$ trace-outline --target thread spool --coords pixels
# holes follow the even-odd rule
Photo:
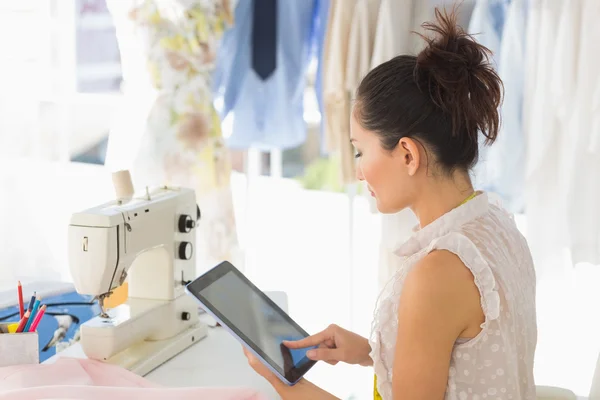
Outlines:
[[[119,202],[128,202],[133,198],[134,194],[134,190],[132,181],[130,173],[128,170],[122,170],[113,173],[112,176],[113,185],[115,190],[116,198]]]

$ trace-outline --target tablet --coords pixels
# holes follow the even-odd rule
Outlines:
[[[230,262],[223,262],[185,286],[187,292],[197,299],[206,312],[211,315],[240,342],[258,358],[287,385],[294,385],[316,362],[307,358],[305,353],[311,348],[299,349],[289,349],[283,344],[284,340],[294,341],[310,336],[266,295],[253,284],[236,268]]]

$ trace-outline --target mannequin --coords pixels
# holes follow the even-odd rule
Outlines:
[[[219,118],[213,106],[210,79],[219,39],[227,25],[232,23],[232,4],[227,0],[106,0],[114,19],[122,59],[125,103],[123,114],[110,133],[106,163],[111,170],[130,169],[136,188],[165,184],[189,187],[195,189],[198,203],[202,213],[196,250],[199,269],[204,270],[223,260],[234,258],[238,246],[230,182],[231,165],[228,151],[225,147]]]

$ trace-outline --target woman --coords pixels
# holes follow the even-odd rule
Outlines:
[[[478,157],[478,133],[482,132],[488,145],[496,139],[499,123],[498,107],[501,100],[502,83],[488,62],[488,50],[476,42],[456,25],[455,15],[436,11],[437,22],[424,25],[434,36],[418,56],[400,56],[378,66],[365,77],[357,91],[357,100],[352,113],[352,141],[356,149],[358,178],[366,182],[382,213],[395,213],[409,206],[418,218],[420,226],[411,238],[395,252],[405,261],[386,286],[378,301],[370,341],[334,325],[307,339],[285,344],[292,349],[320,345],[308,357],[332,363],[343,362],[375,367],[376,395],[386,400],[397,399],[421,400],[446,399],[535,399],[533,363],[537,334],[535,308],[535,274],[528,246],[507,211],[489,203],[486,193],[474,191],[468,174]],[[270,381],[284,399],[326,399],[335,397],[306,381],[288,388],[251,356],[247,354],[253,368]]]

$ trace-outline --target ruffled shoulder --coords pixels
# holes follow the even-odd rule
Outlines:
[[[446,250],[457,255],[474,276],[475,283],[480,293],[482,307],[486,320],[484,324],[498,318],[500,313],[500,297],[497,288],[496,279],[492,270],[488,263],[482,255],[480,251],[472,241],[460,232],[452,232],[432,241],[428,248],[428,253],[435,250]]]

